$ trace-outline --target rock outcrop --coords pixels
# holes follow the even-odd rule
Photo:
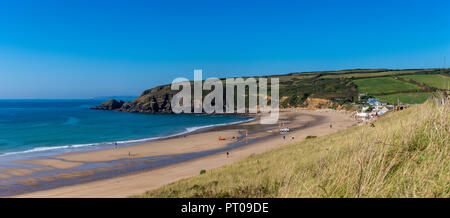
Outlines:
[[[171,104],[171,100],[176,91],[172,91],[170,88],[170,85],[166,85],[162,86],[159,86],[145,91],[137,98],[131,102],[127,102],[112,100],[102,103],[102,105],[91,108],[91,109],[104,110],[113,110],[127,112],[150,113],[172,113]]]
[[[106,102],[102,103],[102,105],[98,106],[96,106],[90,109],[103,110],[117,110],[119,109],[123,106],[124,102],[122,101],[118,101],[113,99]]]
[[[305,102],[305,105],[306,103],[308,109],[318,109],[331,108],[333,104],[333,102],[327,99],[315,98],[308,97]]]

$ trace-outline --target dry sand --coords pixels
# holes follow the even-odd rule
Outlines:
[[[286,135],[286,140],[279,135],[231,150],[228,158],[222,153],[212,155],[133,174],[81,184],[60,187],[53,189],[22,194],[15,197],[127,197],[145,192],[179,180],[198,175],[201,169],[210,170],[231,163],[257,153],[261,153],[289,143],[304,140],[308,135],[319,136],[329,134],[346,128],[356,124],[355,120],[347,113],[331,111],[310,111],[303,110],[299,111],[282,112],[279,120],[284,120],[285,124],[291,128],[301,128]],[[128,151],[132,152],[136,157],[141,157],[206,150],[225,146],[227,142],[218,140],[219,136],[227,137],[238,136],[238,130],[249,126],[249,138],[256,138],[269,135],[278,129],[278,125],[273,125],[269,128],[260,126],[256,121],[248,123],[228,127],[223,130],[193,134],[186,137],[170,139],[114,150],[108,150],[68,154],[58,157],[71,161],[103,161],[123,158],[128,156]],[[260,131],[252,131],[252,127],[258,129]]]

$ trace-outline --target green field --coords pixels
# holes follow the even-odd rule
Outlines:
[[[215,198],[226,197],[244,198],[253,197],[302,197],[345,198],[366,197],[411,198],[429,197],[450,198],[450,165],[449,108],[448,101],[442,105],[427,102],[418,106],[395,112],[391,112],[374,121],[374,126],[367,125],[355,126],[339,132],[286,145],[274,150],[251,156],[231,164],[215,169],[194,177],[176,182],[135,197],[211,197]]]
[[[400,92],[414,92],[420,89],[427,89],[425,87],[404,81],[406,78],[396,80],[392,77],[411,75],[422,75],[426,74],[430,76],[437,75],[441,73],[450,74],[450,69],[407,69],[403,70],[399,69],[392,70],[388,69],[355,69],[351,70],[326,71],[304,72],[297,72],[281,75],[276,74],[272,75],[263,76],[263,78],[279,78],[279,87],[280,105],[282,108],[297,107],[309,107],[307,99],[317,98],[330,100],[334,103],[329,107],[334,108],[339,105],[357,102],[359,93],[368,93],[371,95],[388,95]],[[131,112],[137,112],[154,113],[166,107],[166,101],[158,101],[155,103],[154,99],[164,99],[168,97],[169,103],[171,98],[178,92],[171,89],[171,84],[166,84],[146,90],[137,98],[132,102],[128,104],[126,111]],[[268,83],[268,95],[272,92]],[[202,94],[205,96],[210,92],[205,90]],[[428,93],[434,90],[427,90]],[[220,78],[224,81],[226,78]]]
[[[405,78],[411,79],[417,82],[419,82],[432,87],[445,90],[448,90],[450,86],[450,77],[441,75],[406,75],[400,77]]]
[[[398,100],[403,103],[414,104],[420,104],[425,102],[432,93],[428,92],[419,92],[415,93],[405,93],[393,94],[389,95],[375,96],[381,101],[386,102],[390,104],[397,104]]]
[[[412,70],[392,71],[388,71],[390,70],[386,71],[382,71],[366,72],[347,73],[343,74],[330,74],[322,76],[321,78],[360,78],[365,77],[363,78],[373,77],[392,76],[402,75],[403,74],[408,74],[415,73],[418,71]]]
[[[393,79],[394,78],[388,77],[380,77],[378,78],[359,79],[352,81],[358,86],[358,90],[362,93],[374,94],[389,93],[397,92],[402,91],[418,90],[421,89],[420,87],[409,83]]]

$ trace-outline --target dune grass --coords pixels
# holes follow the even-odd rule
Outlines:
[[[177,182],[135,197],[322,197],[442,197],[446,198],[450,197],[450,178],[449,105],[448,100],[443,105],[430,101],[418,106],[411,107],[403,111],[388,113],[374,122],[375,128],[370,125],[356,126],[330,135],[314,138],[291,144],[260,154],[254,155],[232,164],[209,171],[204,174]]]

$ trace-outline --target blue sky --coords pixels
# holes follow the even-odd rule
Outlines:
[[[305,71],[359,68],[423,68],[442,67],[444,56],[450,61],[450,3],[446,1],[400,1],[257,1],[69,1],[47,1],[0,0],[0,98],[82,98],[112,95],[139,95],[143,90],[157,85],[169,83],[177,77],[193,78],[193,69],[204,69],[204,77],[220,77],[274,74]]]

